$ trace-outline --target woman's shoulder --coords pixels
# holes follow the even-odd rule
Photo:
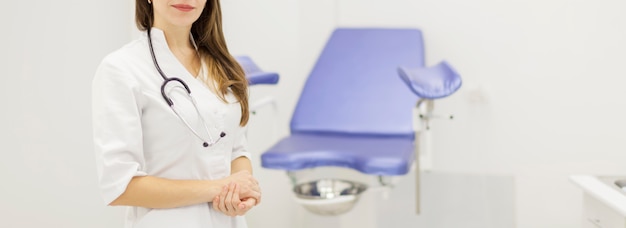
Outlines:
[[[122,66],[130,64],[144,58],[145,52],[147,51],[147,47],[145,47],[145,40],[141,37],[130,42],[126,44],[120,48],[106,55],[102,60],[102,64],[113,64],[118,66]]]
[[[101,61],[96,71],[94,81],[103,80],[137,81],[136,80],[133,75],[137,75],[137,72],[144,68],[140,66],[146,62],[149,55],[147,47],[142,43],[146,42],[139,38],[106,55]]]

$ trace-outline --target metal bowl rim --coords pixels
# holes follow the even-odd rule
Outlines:
[[[315,199],[324,200],[337,198],[345,196],[354,196],[358,197],[361,193],[367,190],[368,186],[365,184],[359,182],[340,179],[318,179],[320,180],[316,180],[303,183],[297,184],[293,187],[293,191],[296,196],[297,197],[303,199]],[[356,193],[352,194],[344,195],[339,195],[335,197],[331,198],[326,198],[319,196],[306,195],[300,194],[297,190],[301,187],[307,185],[318,185],[316,184],[322,181],[339,182],[341,182],[346,183],[350,185],[352,190],[353,189],[357,189]]]

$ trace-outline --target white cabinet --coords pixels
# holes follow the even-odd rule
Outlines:
[[[584,196],[583,215],[583,228],[626,228],[626,217],[620,214],[614,210],[585,192]]]
[[[599,177],[587,175],[583,176],[571,176],[570,180],[577,185],[583,190],[583,215],[582,220],[583,228],[626,228],[626,194],[613,183],[617,180],[626,179],[626,176],[618,177]]]

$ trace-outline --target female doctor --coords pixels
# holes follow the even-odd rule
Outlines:
[[[219,0],[136,0],[136,22],[140,30],[145,31],[141,37],[105,57],[98,68],[93,81],[93,121],[95,150],[100,184],[103,197],[107,204],[130,206],[127,211],[125,228],[142,228],[179,227],[192,228],[234,228],[247,227],[243,215],[260,201],[261,195],[257,180],[253,177],[247,147],[245,127],[249,118],[247,84],[243,70],[228,52],[221,26],[221,12]]]

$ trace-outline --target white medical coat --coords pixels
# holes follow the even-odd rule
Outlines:
[[[192,76],[173,54],[168,47],[163,31],[153,28],[151,32],[155,54],[164,73],[169,77],[178,77],[187,83],[213,138],[217,139],[222,131],[227,135],[216,144],[209,148],[202,147],[202,142],[182,122],[169,107],[162,97],[160,89],[164,79],[157,72],[150,55],[146,32],[139,38],[105,57],[98,68],[93,81],[92,108],[95,150],[100,186],[104,200],[107,205],[113,201],[123,193],[132,177],[148,175],[171,179],[198,180],[220,179],[230,175],[231,161],[240,156],[247,156],[245,129],[239,126],[241,114],[240,106],[233,94],[228,92],[226,98],[230,103],[224,103],[199,80]],[[175,227],[196,228],[247,228],[244,217],[230,217],[214,210],[210,204],[205,203],[190,206],[168,209],[154,209],[138,207],[128,207],[125,228],[171,228]],[[168,86],[168,92],[178,111],[202,137],[207,138],[203,125],[184,90]]]

